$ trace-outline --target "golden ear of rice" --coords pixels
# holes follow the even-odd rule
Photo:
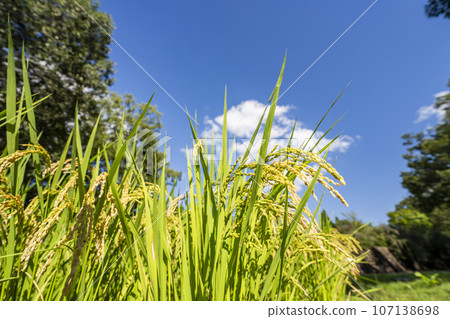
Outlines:
[[[24,157],[31,154],[38,154],[42,159],[43,157],[44,162],[47,166],[51,166],[51,160],[50,156],[44,148],[37,143],[35,144],[24,144],[21,146],[26,146],[31,149],[17,151],[9,155],[0,158],[0,174],[2,174],[8,169],[15,163]]]

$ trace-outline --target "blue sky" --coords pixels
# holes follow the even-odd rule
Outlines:
[[[276,120],[278,137],[283,138],[293,119],[298,118],[298,139],[314,128],[333,101],[351,80],[350,85],[323,124],[323,132],[344,113],[343,118],[333,130],[330,137],[342,132],[342,136],[328,157],[348,183],[339,189],[349,204],[348,208],[328,195],[322,205],[331,216],[339,216],[344,212],[354,212],[365,221],[376,224],[387,221],[386,215],[407,193],[401,186],[400,172],[406,168],[401,136],[405,133],[420,131],[436,123],[436,117],[422,108],[422,120],[418,122],[420,108],[433,104],[434,95],[445,90],[450,71],[449,20],[426,18],[423,8],[426,0],[380,0],[279,100],[280,110]],[[364,0],[288,1],[129,1],[110,0],[101,2],[100,10],[110,13],[116,26],[113,36],[181,105],[197,115],[200,132],[218,131],[223,110],[224,89],[227,85],[228,108],[233,110],[230,130],[243,138],[269,97],[277,79],[285,52],[288,57],[281,91],[285,90],[374,2]],[[116,64],[114,91],[133,94],[139,101],[146,101],[156,91],[154,101],[162,115],[163,133],[171,137],[171,167],[184,172],[186,159],[181,149],[191,145],[187,115],[116,44],[112,44],[110,57]]]

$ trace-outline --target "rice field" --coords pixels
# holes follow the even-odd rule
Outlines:
[[[351,236],[337,233],[325,220],[318,223],[320,200],[318,187],[345,203],[337,188],[345,184],[344,178],[325,160],[329,145],[317,150],[317,145],[306,145],[302,148],[284,147],[268,148],[284,67],[284,63],[270,99],[270,106],[256,127],[250,145],[254,142],[258,132],[262,132],[263,139],[258,151],[258,160],[250,160],[250,148],[237,160],[227,153],[229,149],[226,120],[227,105],[225,96],[221,152],[219,165],[207,158],[214,148],[200,138],[194,125],[190,124],[193,143],[193,154],[187,152],[186,171],[190,186],[185,193],[175,193],[175,188],[166,183],[164,164],[155,178],[151,179],[135,164],[124,166],[126,156],[136,160],[140,145],[133,139],[152,102],[153,96],[128,137],[118,131],[114,157],[108,156],[106,149],[93,149],[99,118],[86,145],[82,145],[77,114],[74,120],[74,126],[59,158],[51,158],[39,141],[39,130],[35,125],[34,113],[45,100],[36,100],[29,83],[24,55],[21,67],[23,85],[17,100],[16,68],[10,36],[5,110],[0,113],[0,125],[7,138],[7,148],[0,157],[0,300],[329,300],[348,300],[353,294],[367,299],[351,278],[358,273],[356,265],[361,258],[358,254],[359,244]],[[315,210],[310,210],[307,205],[313,197],[319,204]],[[19,136],[28,135],[29,143],[19,146]],[[304,191],[299,194],[294,181],[305,183]]]

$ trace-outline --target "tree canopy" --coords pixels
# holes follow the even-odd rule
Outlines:
[[[78,106],[80,121],[85,139],[88,135],[100,111],[98,101],[108,96],[108,86],[112,84],[113,62],[108,58],[110,39],[95,22],[91,20],[83,10],[72,1],[60,0],[4,0],[0,6],[0,15],[5,18],[0,27],[0,38],[2,66],[0,70],[0,87],[5,88],[6,68],[8,21],[5,17],[9,17],[16,55],[19,60],[24,45],[28,64],[30,83],[38,99],[51,94],[36,110],[36,123],[38,131],[42,132],[40,143],[53,153],[59,152],[72,127],[76,107]],[[106,31],[111,32],[113,28],[113,22],[108,14],[98,11],[98,4],[87,0],[79,1],[88,14],[101,24]],[[4,105],[4,94],[0,96],[2,108]],[[3,147],[5,142],[2,136],[1,144]]]
[[[114,63],[109,57],[111,39],[108,34],[112,33],[114,27],[111,16],[99,10],[99,3],[94,0],[78,0],[77,2],[65,0],[5,0],[0,2],[0,16],[9,18],[16,57],[18,62],[24,49],[28,63],[28,73],[35,100],[48,96],[36,109],[36,130],[42,134],[39,141],[53,155],[60,153],[73,126],[74,116],[77,109],[82,142],[87,142],[95,122],[102,112],[95,147],[100,147],[115,140],[118,130],[122,128],[133,127],[144,104],[136,102],[131,94],[122,95],[109,91],[109,87],[113,83]],[[0,105],[4,110],[5,101],[8,19],[5,18],[0,25],[1,66],[0,71]],[[157,111],[156,106],[152,106],[147,116],[140,126],[140,130],[157,131],[161,128],[160,115]],[[4,149],[7,143],[4,135],[0,135],[0,149]],[[169,173],[178,178],[180,174],[169,169]],[[125,119],[122,125],[122,115]]]
[[[438,95],[434,107],[440,109],[444,116],[434,128],[424,133],[404,135],[404,145],[408,146],[407,151],[404,157],[410,170],[401,173],[402,184],[410,194],[396,206],[396,210],[388,214],[390,225],[399,230],[401,236],[408,241],[417,258],[417,262],[431,267],[431,264],[449,264],[450,260],[450,93]]]
[[[430,17],[438,17],[442,15],[446,18],[450,18],[450,0],[429,0],[428,4],[425,7],[425,11],[429,18]]]

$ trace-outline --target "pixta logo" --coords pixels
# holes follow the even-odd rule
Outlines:
[[[126,157],[127,167],[134,166],[139,170],[149,175],[153,175],[159,171],[163,166],[171,160],[171,149],[168,143],[172,138],[168,136],[164,136],[160,133],[152,131],[148,129],[144,129],[135,135],[134,137],[127,147]]]

